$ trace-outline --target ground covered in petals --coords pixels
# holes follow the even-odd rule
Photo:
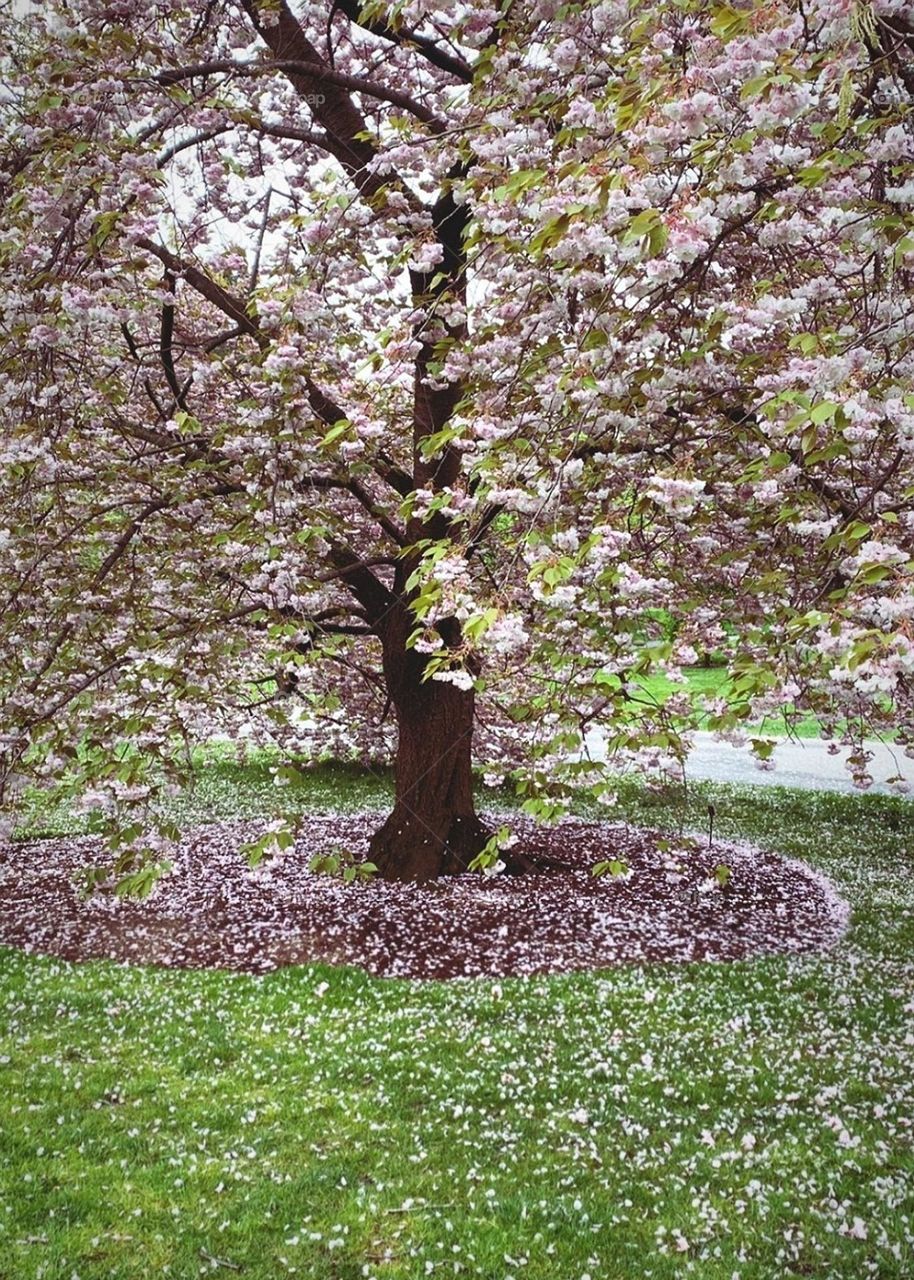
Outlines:
[[[314,854],[341,848],[364,860],[368,837],[380,815],[310,817],[295,848],[250,871],[241,850],[263,831],[256,822],[220,823],[192,830],[182,843],[172,870],[146,902],[124,899],[109,889],[86,896],[79,891],[79,873],[105,862],[103,847],[92,838],[36,841],[0,847],[0,942],[71,960],[108,959],[167,966],[265,972],[285,965],[318,962],[359,965],[373,975],[421,978],[498,977],[597,969],[631,962],[729,960],[776,953],[807,953],[834,944],[846,924],[847,906],[812,869],[744,843],[674,840],[631,826],[567,819],[548,829],[518,818],[512,824],[519,847],[531,855],[546,854],[569,868],[519,876],[469,874],[419,886],[373,881],[349,884],[308,868]],[[613,859],[613,871],[595,878],[593,867]]]
[[[186,1280],[204,1275],[332,1280],[780,1280],[788,1278],[911,1280],[914,1261],[914,804],[893,797],[831,795],[703,786],[690,788],[690,801],[620,786],[620,814],[643,829],[699,827],[712,800],[721,835],[771,849],[823,871],[854,909],[846,932],[828,950],[721,963],[631,964],[589,972],[435,982],[376,978],[357,967],[299,964],[264,974],[66,961],[0,946],[0,1276],[5,1280]],[[225,766],[206,770],[195,799],[177,816],[189,826],[275,815],[271,808],[380,810],[390,801],[387,787],[356,775],[325,773],[279,798],[268,770]],[[65,814],[35,813],[32,832],[65,833]]]

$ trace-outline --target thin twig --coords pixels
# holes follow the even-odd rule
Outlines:
[[[211,1254],[205,1249],[201,1247],[199,1252],[201,1257],[213,1266],[220,1267],[237,1271],[242,1271],[241,1265],[220,1257]]]

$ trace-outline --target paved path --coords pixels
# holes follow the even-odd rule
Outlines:
[[[826,745],[819,740],[780,741],[774,752],[775,769],[759,770],[748,747],[736,747],[715,740],[712,734],[700,732],[695,735],[695,746],[688,760],[687,773],[692,779],[745,784],[756,784],[848,792],[856,791],[844,764],[849,750],[845,748],[836,756],[829,755]],[[903,750],[871,741],[866,748],[874,753],[868,769],[876,782],[870,791],[898,794],[896,788],[885,785],[885,779],[900,773],[911,786],[911,798],[914,799],[914,760],[905,756]],[[588,747],[592,756],[599,759],[602,754],[599,733],[588,734]]]

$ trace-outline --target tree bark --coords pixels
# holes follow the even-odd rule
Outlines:
[[[474,805],[471,754],[474,717],[474,693],[445,682],[421,679],[426,660],[419,653],[389,643],[385,645],[384,666],[388,690],[397,719],[399,734],[395,773],[395,801],[393,811],[371,841],[369,856],[385,879],[420,882],[464,871],[492,834],[476,814]]]

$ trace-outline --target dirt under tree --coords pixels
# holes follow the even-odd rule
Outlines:
[[[75,961],[107,958],[131,963],[263,973],[283,966],[321,961],[360,967],[378,976],[428,978],[529,975],[595,969],[626,963],[740,960],[761,955],[811,953],[835,944],[846,928],[848,909],[823,878],[803,865],[741,843],[667,845],[661,833],[605,823],[565,820],[548,829],[512,816],[519,852],[564,863],[570,869],[515,876],[451,875],[422,885],[375,881],[350,885],[308,870],[313,855],[337,847],[364,859],[379,814],[308,815],[296,847],[252,873],[240,849],[262,832],[262,822],[221,823],[185,833],[173,869],[147,902],[124,900],[110,891],[81,898],[78,873],[106,860],[103,843],[92,837],[28,841],[0,845],[0,943]],[[591,868],[609,855],[625,865],[625,875],[594,878]],[[726,891],[713,877],[722,862],[733,872]]]

